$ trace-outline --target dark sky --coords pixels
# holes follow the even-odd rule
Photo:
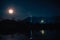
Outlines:
[[[60,15],[60,5],[59,0],[4,0],[0,1],[1,6],[0,4],[0,16],[2,16],[6,18],[9,18],[10,16],[3,12],[10,6],[11,6],[15,8],[16,10],[16,12],[15,17],[18,18],[22,19],[26,17],[31,15],[37,17],[46,17],[47,18],[52,17],[58,15]]]

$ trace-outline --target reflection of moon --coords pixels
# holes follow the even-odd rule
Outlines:
[[[9,14],[13,14],[14,10],[13,12],[13,9],[9,9]]]

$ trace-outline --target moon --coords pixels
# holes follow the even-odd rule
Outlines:
[[[14,10],[12,9],[10,9],[8,10],[9,14],[13,14],[14,12]]]

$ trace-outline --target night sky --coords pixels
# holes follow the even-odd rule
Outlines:
[[[54,16],[55,16],[59,15],[60,17],[60,10],[59,12],[60,8],[60,7],[59,3],[60,5],[59,0],[44,0],[46,1],[42,0],[3,0],[1,1],[0,2],[0,16],[4,18],[10,18],[12,16],[7,14],[6,15],[5,11],[7,8],[11,6],[15,8],[16,12],[16,14],[14,14],[14,17],[18,19],[23,19],[27,17],[32,15],[34,17],[39,17],[52,18]]]

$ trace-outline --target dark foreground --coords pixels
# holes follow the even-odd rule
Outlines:
[[[0,40],[60,40],[60,23],[56,23],[52,24],[53,23],[45,24],[40,24],[38,23],[34,24],[30,22],[23,21],[19,21],[9,20],[4,20],[0,21]],[[43,35],[41,34],[40,30],[42,30],[43,29],[45,31]]]

